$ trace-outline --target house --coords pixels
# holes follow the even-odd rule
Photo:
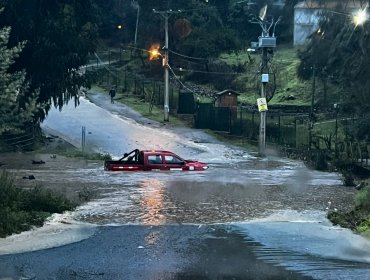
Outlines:
[[[319,26],[319,23],[325,12],[332,12],[338,14],[338,16],[343,16],[343,20],[345,21],[347,14],[350,15],[359,10],[365,8],[365,1],[355,0],[328,0],[324,1],[322,0],[306,0],[298,3],[294,8],[294,46],[304,45],[308,43],[309,39],[308,40],[309,36],[317,30]]]

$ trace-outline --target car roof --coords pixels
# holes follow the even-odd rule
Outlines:
[[[163,150],[142,150],[142,152],[146,153],[159,154],[157,153],[162,154],[166,154],[177,155],[172,152]]]

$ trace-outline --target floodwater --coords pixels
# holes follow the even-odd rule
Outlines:
[[[348,209],[353,200],[354,188],[343,187],[339,174],[309,170],[300,162],[280,158],[272,153],[265,158],[259,158],[244,150],[222,144],[199,131],[190,130],[180,135],[158,125],[148,126],[134,122],[117,113],[123,109],[114,104],[109,104],[108,97],[104,106],[112,106],[116,113],[112,114],[86,100],[82,99],[79,111],[68,105],[62,112],[52,111],[44,124],[44,128],[80,146],[81,126],[88,131],[86,138],[90,148],[118,157],[125,152],[136,148],[172,150],[185,158],[191,158],[209,163],[209,170],[201,172],[107,172],[97,164],[87,164],[82,168],[56,166],[32,171],[39,183],[44,184],[50,183],[85,186],[96,195],[94,199],[78,207],[75,211],[53,216],[44,228],[0,240],[0,254],[9,254],[48,248],[76,242],[92,236],[99,227],[134,225],[158,226],[167,225],[190,225],[223,227],[222,238],[240,237],[239,249],[252,250],[258,260],[296,272],[314,279],[345,279],[361,277],[365,280],[370,271],[370,242],[365,239],[346,230],[332,225],[326,218],[328,211]],[[19,175],[32,170],[22,169],[13,171]]]

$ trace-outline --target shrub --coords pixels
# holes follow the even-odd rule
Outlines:
[[[68,200],[62,194],[55,194],[48,190],[43,189],[40,187],[36,187],[30,190],[21,189],[15,186],[13,177],[4,170],[0,175],[0,237],[2,238],[13,233],[18,233],[29,229],[33,226],[42,226],[46,218],[53,213],[61,213],[64,211],[73,209],[76,205]]]
[[[356,196],[355,199],[355,204],[356,208],[366,211],[370,212],[370,187],[368,186],[366,186],[366,187],[359,191]]]

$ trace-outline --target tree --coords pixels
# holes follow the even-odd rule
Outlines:
[[[78,105],[78,91],[81,86],[88,86],[88,81],[85,76],[80,73],[79,68],[87,63],[88,54],[96,49],[97,41],[97,22],[95,6],[93,0],[81,0],[77,1],[67,0],[31,0],[27,1],[17,0],[8,1],[0,0],[4,7],[4,11],[0,21],[0,26],[12,26],[12,31],[9,38],[9,46],[16,46],[23,41],[28,41],[19,57],[9,70],[11,72],[16,72],[22,69],[26,70],[26,80],[29,86],[25,97],[29,97],[37,93],[37,103],[41,105],[43,109],[39,111],[38,117],[42,120],[52,105],[61,109],[64,104],[73,98]]]
[[[10,74],[9,69],[24,47],[25,43],[21,42],[16,46],[9,48],[7,46],[9,39],[11,28],[8,27],[0,29],[0,135],[6,132],[14,133],[21,131],[26,124],[33,121],[34,114],[36,111],[35,101],[25,97],[27,88],[26,75],[24,71],[19,71],[11,73]]]
[[[341,112],[347,112],[361,119],[361,122],[357,122],[358,126],[353,126],[351,130],[353,135],[360,139],[370,139],[370,131],[362,128],[367,128],[369,115],[370,105],[368,101],[370,97],[370,82],[368,78],[370,74],[370,38],[369,33],[370,23],[366,22],[363,26],[354,26],[352,22],[346,22],[343,25],[343,19],[336,14],[330,13],[326,13],[323,17],[318,30],[311,36],[311,40],[307,47],[300,54],[301,62],[298,71],[298,75],[304,79],[309,79],[312,75],[312,69],[315,68],[317,77],[335,83],[340,90],[340,94]]]

